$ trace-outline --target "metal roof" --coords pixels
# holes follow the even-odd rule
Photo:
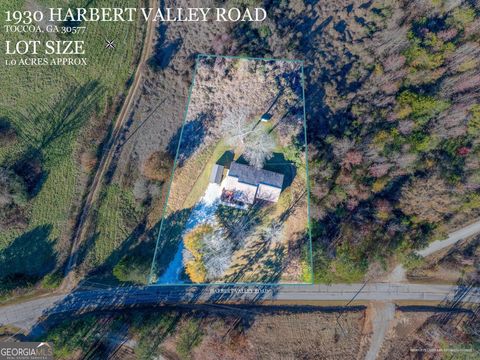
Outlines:
[[[239,182],[241,182],[257,186],[260,184],[264,184],[279,188],[281,189],[283,185],[284,175],[282,174],[267,170],[261,169],[257,169],[254,167],[248,165],[240,164],[236,162],[232,162],[229,172],[229,176],[237,177]]]
[[[212,169],[209,182],[211,183],[215,183],[220,184],[222,179],[223,174],[224,166],[217,164],[215,164]]]

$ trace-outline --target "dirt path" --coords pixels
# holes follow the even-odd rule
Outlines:
[[[428,256],[449,246],[453,245],[459,241],[480,233],[480,220],[479,220],[471,224],[449,234],[448,238],[442,240],[438,240],[428,244],[430,245],[426,248],[415,252],[420,256],[424,257]],[[388,282],[395,283],[405,282],[408,280],[406,276],[406,270],[402,264],[398,264],[390,274],[387,279]]]
[[[391,283],[399,283],[407,281],[406,272],[406,270],[401,263],[400,265],[399,263],[387,277],[387,281]]]
[[[145,70],[145,64],[151,53],[155,30],[156,23],[150,20],[147,25],[145,38],[141,56],[134,77],[133,81],[113,128],[111,136],[107,143],[91,185],[85,202],[80,212],[80,216],[72,238],[72,245],[70,254],[65,271],[65,278],[59,290],[66,291],[71,290],[75,282],[74,270],[77,264],[79,246],[83,239],[87,226],[87,221],[92,205],[97,198],[100,191],[103,177],[109,167],[115,151],[115,145],[121,133],[122,128],[129,115],[131,107],[138,89],[140,86],[142,77]],[[149,7],[153,8],[152,12],[155,13],[158,5],[156,0],[149,0]]]
[[[431,243],[429,245],[427,248],[415,252],[419,255],[423,257],[430,255],[437,251],[444,249],[444,248],[454,244],[461,240],[474,235],[480,232],[480,220],[479,220],[471,224],[449,234],[448,238],[443,240],[438,240]]]
[[[369,305],[371,306],[370,313],[373,318],[371,320],[373,329],[373,333],[371,338],[370,347],[365,358],[367,360],[374,360],[376,359],[381,348],[386,334],[389,328],[390,323],[393,319],[395,314],[395,305],[392,303],[373,303]]]

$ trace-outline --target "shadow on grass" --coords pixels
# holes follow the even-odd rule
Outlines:
[[[228,236],[234,243],[234,248],[237,249],[243,246],[246,238],[252,234],[257,226],[261,223],[263,214],[261,204],[258,202],[247,209],[239,209],[224,205],[219,205],[216,214],[221,225],[227,230]]]
[[[118,248],[114,250],[106,260],[101,265],[96,267],[88,273],[84,286],[89,286],[89,282],[106,285],[120,285],[124,286],[137,284],[144,285],[148,283],[154,254],[157,237],[161,222],[159,222],[150,230],[145,235],[145,221],[143,221],[135,227]],[[154,264],[153,276],[159,276],[165,271],[175,255],[182,237],[181,236],[192,209],[185,209],[173,213],[164,219],[159,241],[157,246],[159,247]],[[94,243],[99,234],[95,233],[82,246],[79,250],[79,263],[85,261],[87,257],[88,250]]]
[[[167,151],[170,156],[175,159],[178,151],[177,164],[178,167],[183,166],[184,162],[192,156],[201,145],[205,138],[206,134],[205,122],[210,118],[205,114],[201,114],[194,120],[186,122],[183,127],[179,128],[170,140],[167,146]]]
[[[232,274],[227,277],[225,281],[229,283],[246,282],[255,282],[254,276],[251,273],[255,271],[261,259],[265,257],[269,250],[269,244],[259,239],[259,240],[246,249],[244,253],[239,259],[245,261],[244,263],[236,265],[231,268]]]
[[[103,92],[97,81],[91,81],[82,86],[73,88],[59,101],[47,111],[40,112],[32,117],[28,117],[21,114],[17,128],[21,138],[29,145],[30,151],[43,151],[57,140],[81,128],[97,108],[99,98]],[[63,149],[54,149],[56,151],[62,153]]]
[[[35,197],[39,192],[48,177],[48,171],[43,168],[43,156],[41,151],[31,148],[26,152],[25,152],[21,158],[14,164],[13,169],[16,174],[23,179],[29,199]]]
[[[33,198],[40,191],[48,176],[48,171],[44,169],[44,159],[47,153],[50,160],[63,156],[70,151],[70,140],[69,136],[83,126],[98,107],[99,99],[103,91],[97,81],[91,81],[82,86],[73,87],[52,107],[46,106],[47,110],[27,115],[18,113],[15,123],[15,129],[19,136],[26,145],[26,150],[21,157],[14,162],[13,167],[16,173],[23,178],[27,186],[29,195]]]
[[[2,286],[7,283],[11,283],[15,279],[22,283],[26,281],[33,281],[38,280],[44,275],[54,269],[57,257],[55,250],[53,248],[53,241],[49,240],[52,227],[51,225],[43,225],[35,228],[25,233],[18,237],[6,248],[0,251],[0,274]]]
[[[143,268],[143,263],[148,260],[143,257],[146,256],[150,259],[153,255],[148,256],[145,252],[145,245],[139,238],[145,229],[145,222],[140,222],[130,233],[121,244],[118,248],[115,249],[101,265],[91,270],[86,278],[90,278],[101,275],[102,277],[102,281],[109,283],[118,284],[123,283],[127,284],[142,283],[147,283],[144,281],[139,281],[138,276],[134,276]],[[83,257],[87,254],[86,249],[94,244],[96,239],[99,235],[97,232],[89,241],[89,245],[84,249],[82,249]],[[119,273],[124,275],[116,278],[112,275],[112,271],[115,272],[115,268],[120,263]],[[133,281],[133,278],[137,278],[137,281]],[[127,276],[127,274],[132,276]]]
[[[163,70],[168,67],[172,59],[178,51],[183,44],[183,40],[179,38],[169,42],[167,39],[166,33],[169,26],[163,24],[159,26],[157,31],[158,35],[157,41],[154,48],[154,52],[152,56],[148,59],[148,64],[154,71],[158,71]]]
[[[226,151],[225,151],[223,155],[216,161],[216,164],[223,166],[228,169],[233,161],[234,157],[234,152],[230,150]]]
[[[281,278],[284,267],[285,249],[283,245],[277,245],[273,250],[271,256],[267,256],[260,266],[259,272],[255,279],[256,282],[267,283],[277,283]]]
[[[152,280],[158,279],[167,268],[170,263],[173,259],[177,251],[179,245],[182,240],[182,234],[185,228],[186,223],[191,213],[192,208],[188,208],[173,212],[162,220],[163,224],[157,226],[152,233],[158,235],[157,249],[155,258],[153,259]],[[155,235],[155,241],[157,238]]]

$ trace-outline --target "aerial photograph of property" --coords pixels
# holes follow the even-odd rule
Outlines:
[[[0,360],[480,360],[480,0],[1,0],[0,5]]]
[[[197,59],[185,120],[177,143],[172,143],[177,151],[165,212],[158,235],[150,282],[159,284],[223,282],[228,283],[246,283],[311,282],[311,242],[308,229],[308,190],[303,90],[303,64],[299,61],[292,61],[200,55]]]

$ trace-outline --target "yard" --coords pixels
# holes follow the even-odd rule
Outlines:
[[[158,241],[151,279],[157,283],[188,282],[309,282],[312,278],[304,274],[310,273],[308,255],[309,242],[308,227],[306,163],[300,68],[299,63],[223,58],[199,57],[193,88],[183,129],[171,144],[171,149],[178,149],[172,183]],[[171,234],[167,239],[164,229],[170,228],[169,219],[175,219],[175,213],[184,211],[188,213],[181,227],[176,227],[175,254],[165,255],[164,243],[172,243]],[[216,172],[217,183],[212,180],[214,168]],[[241,90],[248,87],[249,93]]]

